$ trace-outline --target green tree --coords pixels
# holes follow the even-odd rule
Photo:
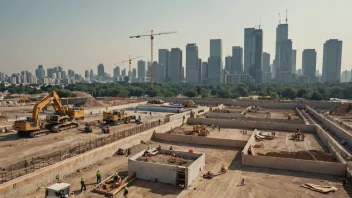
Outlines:
[[[185,91],[184,95],[188,97],[196,97],[198,95],[196,90],[192,89]]]
[[[314,91],[310,98],[312,100],[322,100],[323,98],[322,94],[318,93],[319,92]]]
[[[284,90],[282,93],[282,97],[286,98],[293,99],[297,96],[296,95],[295,91],[291,88],[290,87],[285,89]]]
[[[225,89],[220,89],[218,92],[219,97],[222,98],[230,98],[231,96],[231,92],[229,90]]]
[[[302,88],[303,89],[298,90],[297,95],[298,98],[303,98],[303,96],[308,94],[308,91],[307,90]]]
[[[241,86],[239,86],[235,89],[235,93],[242,97],[244,97],[248,96],[248,90],[245,88]]]

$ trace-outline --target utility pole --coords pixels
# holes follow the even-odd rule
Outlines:
[[[135,38],[146,37],[150,37],[151,41],[151,64],[150,77],[149,81],[150,79],[151,86],[153,86],[153,76],[154,78],[153,73],[153,44],[154,36],[159,35],[168,34],[177,33],[176,31],[170,32],[154,33],[152,29],[150,34],[139,35],[133,36],[128,37],[131,38]]]

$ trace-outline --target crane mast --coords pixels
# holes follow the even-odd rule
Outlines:
[[[150,37],[151,41],[151,63],[150,74],[150,78],[149,80],[151,84],[152,87],[153,85],[154,76],[153,65],[153,47],[154,43],[153,45],[154,37],[155,35],[159,35],[168,34],[177,33],[176,31],[170,32],[154,33],[152,29],[150,34],[141,35],[131,36],[129,37],[131,38],[135,38],[146,37],[146,36]]]

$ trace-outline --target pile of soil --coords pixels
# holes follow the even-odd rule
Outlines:
[[[98,101],[93,97],[91,95],[84,92],[78,91],[74,91],[73,93],[78,97],[82,97],[87,98],[85,102],[79,106],[86,107],[105,107],[105,105]]]
[[[182,159],[182,158],[175,156],[177,157],[170,156],[172,155],[157,154],[157,155],[150,157],[146,157],[140,156],[142,157],[137,158],[137,161],[142,161],[161,164],[166,164],[182,166],[188,167],[189,166],[194,162],[191,160]]]

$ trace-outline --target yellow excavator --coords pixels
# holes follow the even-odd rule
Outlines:
[[[74,128],[78,127],[78,123],[71,122],[76,117],[70,117],[70,115],[75,115],[82,114],[82,110],[79,110],[81,112],[73,112],[78,110],[70,109],[68,108],[64,108],[57,93],[53,91],[39,101],[35,104],[32,113],[32,117],[27,117],[27,120],[23,120],[15,121],[14,125],[14,129],[18,131],[18,136],[23,136],[36,137],[40,135],[47,134],[50,132],[59,132],[70,128]],[[46,120],[47,124],[43,121],[39,120],[39,113],[48,103],[53,102],[53,106],[56,113],[53,115],[47,115]]]

